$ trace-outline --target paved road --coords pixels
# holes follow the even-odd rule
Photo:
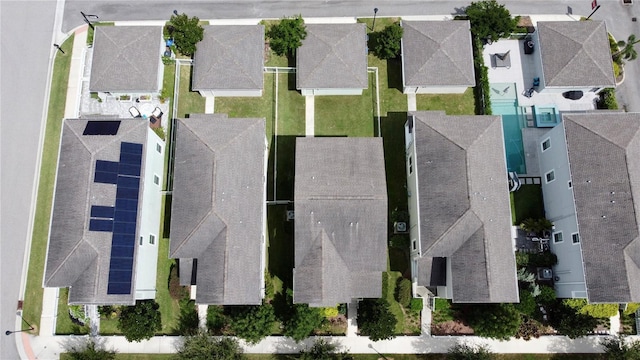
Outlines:
[[[0,304],[0,352],[2,359],[14,359],[18,357],[13,336],[5,336],[4,331],[15,329],[16,311],[26,242],[31,239],[28,233],[32,197],[35,181],[36,167],[42,123],[49,60],[51,53],[52,32],[56,5],[55,1],[0,1],[1,66],[0,135],[0,162],[2,166],[0,173],[0,286],[2,290]]]

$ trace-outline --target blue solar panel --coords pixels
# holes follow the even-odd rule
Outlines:
[[[119,270],[111,269],[109,272],[109,281],[118,282],[129,282],[131,281],[132,273],[132,269],[124,270]]]
[[[91,211],[90,215],[91,217],[102,218],[113,218],[114,216],[115,208],[111,206],[102,206],[94,205],[91,207]]]
[[[136,223],[118,222],[114,222],[113,227],[113,232],[116,234],[126,234],[135,235]]]
[[[118,173],[119,163],[117,162],[100,160],[96,160],[96,171],[105,172],[111,172]]]
[[[109,294],[118,295],[130,294],[131,292],[131,282],[125,283],[115,283],[109,282],[108,287],[107,293]]]
[[[136,143],[122,142],[121,145],[121,152],[136,154],[142,154],[143,147],[142,144]]]
[[[138,199],[138,189],[135,189],[118,187],[116,193],[116,199]]]
[[[140,178],[139,177],[119,176],[118,177],[117,184],[118,188],[126,188],[139,189],[140,182]]]
[[[133,257],[134,249],[133,247],[112,246],[111,251],[111,257],[117,257],[124,258]]]
[[[141,166],[138,164],[135,165],[131,164],[122,164],[122,162],[119,166],[119,174],[121,175],[140,176],[141,174]]]
[[[121,151],[120,158],[120,163],[136,165],[140,165],[142,160],[142,155],[138,154],[122,153]]]
[[[137,216],[137,212],[127,211],[116,211],[114,221],[118,222],[122,222],[135,223],[136,221]]]
[[[94,182],[99,183],[117,184],[118,173],[108,172],[98,172],[96,171],[94,178]]]
[[[125,199],[116,199],[116,204],[115,202],[116,208],[119,210],[132,211],[137,211],[138,203],[138,201],[134,199],[135,200]]]
[[[113,230],[114,224],[112,220],[108,220],[90,219],[89,228],[90,231],[99,231],[110,232]]]
[[[112,238],[112,246],[134,247],[135,243],[135,234],[114,234]]]
[[[125,270],[129,269],[129,270],[133,268],[133,259],[132,257],[126,258],[113,258],[112,256],[110,263],[110,268],[113,270]]]

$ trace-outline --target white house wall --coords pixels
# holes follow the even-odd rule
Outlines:
[[[142,203],[139,230],[139,235],[137,241],[137,250],[135,286],[135,299],[154,299],[156,294],[156,279],[158,252],[158,246],[161,238],[160,229],[160,223],[162,199],[162,189],[164,174],[165,142],[158,137],[153,130],[148,129],[144,163],[145,169],[144,173]],[[156,175],[159,179],[158,184],[154,182]],[[151,244],[151,236],[155,238]],[[158,153],[158,144],[161,148]]]
[[[408,123],[405,123],[405,169],[407,176],[408,209],[409,215],[410,248],[412,268],[412,280],[414,292],[414,297],[418,295],[416,293],[417,281],[417,275],[418,267],[417,260],[420,256],[420,245],[419,222],[419,217],[417,199],[417,178],[415,152],[415,145],[413,133],[409,133]],[[413,170],[409,174],[409,159],[411,158],[413,162]]]
[[[574,244],[571,235],[578,232],[578,227],[573,192],[570,186],[570,171],[568,160],[564,127],[560,124],[540,137],[538,143],[538,154],[546,218],[555,224],[550,241],[550,249],[558,256],[558,264],[553,268],[554,276],[560,277],[555,283],[557,296],[561,298],[582,297],[586,296],[583,264],[580,243]],[[553,233],[562,233],[563,242],[555,242]],[[546,175],[552,170],[555,178],[553,181],[547,182]],[[542,143],[549,139],[550,147],[542,152]]]
[[[261,97],[263,93],[261,89],[252,89],[248,90],[200,90],[199,92],[201,96],[206,97]]]
[[[403,92],[405,94],[461,94],[465,92],[469,88],[464,86],[433,86],[425,87],[405,86]]]
[[[363,89],[349,89],[346,88],[342,89],[300,89],[302,96],[313,95],[362,95]]]

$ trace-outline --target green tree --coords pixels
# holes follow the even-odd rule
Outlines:
[[[456,360],[489,360],[494,359],[494,355],[486,345],[472,345],[461,343],[459,343],[448,349],[447,359]]]
[[[269,304],[265,304],[258,306],[231,306],[225,307],[225,312],[227,312],[230,319],[230,329],[239,337],[251,344],[255,344],[270,334],[275,317],[273,307]]]
[[[390,307],[387,301],[383,299],[365,299],[360,302],[358,310],[358,326],[361,333],[368,336],[373,341],[391,339],[395,337],[394,333],[397,320],[390,310]]]
[[[470,326],[474,329],[474,333],[479,336],[501,340],[506,340],[514,336],[517,332],[522,320],[519,311],[513,304],[507,303],[499,304],[477,304],[472,307],[467,320]]]
[[[401,45],[401,41],[403,34],[403,29],[398,22],[397,22],[387,26],[380,32],[376,34],[375,39],[374,51],[377,57],[381,59],[392,59],[397,57],[400,55]]]
[[[412,284],[410,280],[405,278],[399,278],[396,286],[395,297],[400,304],[406,308],[409,307],[412,297]]]
[[[345,352],[338,352],[337,345],[329,343],[322,339],[320,339],[315,341],[313,345],[307,350],[301,350],[299,360],[353,360],[353,356]]]
[[[188,298],[184,298],[179,301],[180,309],[180,315],[179,315],[177,328],[175,330],[177,334],[184,335],[192,335],[198,331],[199,323],[199,317],[197,311],[196,306],[194,301]]]
[[[238,360],[245,359],[243,352],[236,339],[227,337],[217,339],[210,336],[204,332],[199,332],[193,335],[185,337],[182,342],[178,347],[175,359],[178,360]]]
[[[540,287],[541,292],[540,293],[536,298],[536,300],[540,303],[544,305],[548,305],[554,303],[556,299],[556,294],[554,288],[550,286],[548,286],[544,285]]]
[[[563,299],[563,305],[567,306],[573,309],[578,313],[596,318],[609,318],[616,315],[619,310],[619,304],[588,304],[586,299]]]
[[[621,59],[625,60],[630,61],[637,59],[638,55],[637,51],[635,49],[634,45],[640,42],[633,33],[628,37],[627,41],[621,40],[617,43],[619,50],[611,56],[615,62]]]
[[[98,344],[94,338],[90,338],[86,341],[75,342],[65,346],[65,350],[68,354],[68,358],[72,360],[114,360],[116,357],[116,350],[107,350],[100,344]]]
[[[594,328],[598,325],[598,320],[591,316],[580,313],[573,308],[567,305],[563,301],[559,301],[556,305],[549,307],[549,318],[551,326],[555,328],[559,333],[567,336],[573,339],[585,336],[592,332]]]
[[[624,335],[619,335],[619,336],[602,340],[601,345],[608,360],[640,360],[640,342],[636,341],[627,341]]]
[[[470,22],[472,34],[477,38],[483,41],[496,41],[501,38],[508,36],[517,28],[518,18],[512,18],[510,12],[504,5],[500,4],[495,0],[484,0],[476,2],[472,2],[465,10],[467,17]]]
[[[266,34],[269,39],[270,48],[278,55],[283,56],[291,56],[295,53],[296,49],[300,47],[307,34],[303,18],[299,15],[291,18],[284,18],[278,23],[271,26],[268,30]]]
[[[537,306],[536,301],[534,297],[531,292],[527,289],[520,289],[520,302],[515,305],[516,309],[523,315],[531,316],[535,311]]]
[[[204,29],[199,23],[199,18],[194,16],[195,17],[189,18],[185,13],[178,15],[173,15],[169,22],[170,33],[174,40],[175,46],[180,53],[186,56],[192,56],[196,50],[196,44],[202,40],[204,35]]]
[[[143,340],[149,339],[154,336],[155,332],[161,330],[161,315],[159,311],[159,305],[153,300],[141,300],[136,302],[136,306],[128,306],[122,308],[118,324],[118,328],[129,342],[139,342]]]

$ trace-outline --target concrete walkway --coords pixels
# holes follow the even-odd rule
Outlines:
[[[82,88],[82,83],[84,59],[87,37],[87,26],[83,26],[76,31],[73,44],[72,57],[69,76],[64,117],[67,118],[77,118],[79,115],[80,103]]]
[[[416,99],[416,94],[407,94],[407,105],[408,111],[415,111],[417,110]]]
[[[353,301],[347,304],[347,328],[346,337],[354,337],[358,336],[357,334],[358,330],[357,325],[357,316],[358,304],[357,300],[351,300]]]
[[[306,95],[305,98],[305,135],[308,137],[313,137],[314,135],[315,123],[314,119],[315,111],[315,102],[314,95]]]
[[[205,97],[205,109],[204,113],[207,114],[212,114],[214,113],[215,97],[209,96],[207,97]]]

